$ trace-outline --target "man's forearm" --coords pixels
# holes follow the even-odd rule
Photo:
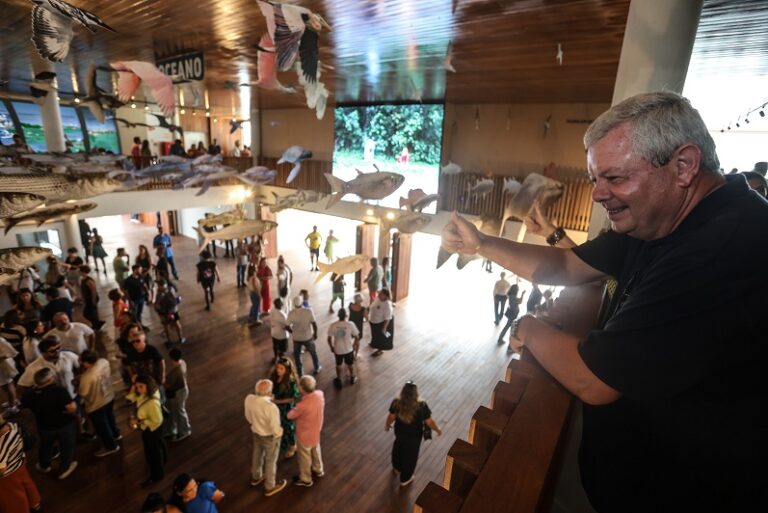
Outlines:
[[[485,235],[478,250],[480,255],[493,261],[517,275],[531,282],[550,285],[572,285],[577,283],[569,283],[565,257],[566,250],[530,244],[519,243],[503,238]]]
[[[517,333],[518,337],[544,368],[562,385],[572,393],[588,404],[606,404],[614,401],[620,397],[620,393],[603,382],[587,367],[578,352],[579,338],[558,330],[537,319],[530,317],[522,320]]]

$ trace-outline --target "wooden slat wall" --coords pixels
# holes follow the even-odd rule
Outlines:
[[[323,161],[311,160],[303,162],[300,173],[291,184],[285,183],[293,165],[289,163],[277,164],[278,159],[266,157],[260,158],[260,165],[277,170],[278,174],[273,185],[280,187],[296,189],[311,190],[327,194],[331,194],[331,187],[323,173],[332,173],[333,169],[333,163],[329,161]]]
[[[412,249],[412,235],[408,234],[396,233],[393,238],[392,279],[391,289],[392,296],[392,300],[396,302],[405,299],[409,293],[410,276]]]
[[[487,177],[469,173],[463,173],[456,175],[442,175],[440,179],[439,192],[440,190],[439,209],[445,211],[457,211],[463,214],[501,218],[507,196],[504,190],[504,179],[513,178],[522,181],[525,177],[509,177],[493,176],[494,187],[491,192],[481,197],[471,196],[469,192],[474,184]],[[555,171],[550,177],[565,184],[565,190],[561,198],[548,209],[547,214],[554,224],[570,230],[587,231],[589,225],[593,203],[591,199],[592,186],[587,177],[575,173],[569,168]]]

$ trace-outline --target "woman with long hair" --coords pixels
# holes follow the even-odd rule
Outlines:
[[[300,395],[298,383],[298,378],[293,361],[287,357],[279,357],[271,373],[270,378],[274,385],[274,397],[273,402],[277,405],[280,412],[280,419],[283,430],[283,434],[280,445],[280,452],[284,454],[285,458],[289,458],[293,457],[296,451],[296,430],[294,421],[288,419],[287,414],[295,405]]]
[[[431,411],[425,401],[421,400],[415,383],[408,381],[403,387],[398,398],[394,399],[390,406],[385,426],[385,431],[390,431],[394,423],[395,439],[392,450],[392,462],[394,474],[399,474],[401,487],[411,483],[414,478],[414,471],[417,463],[421,441],[425,434],[425,426],[440,435],[442,431],[431,417]]]
[[[19,290],[18,298],[15,307],[24,323],[41,318],[42,305],[31,290],[27,288],[23,288]]]
[[[119,338],[123,327],[127,325],[130,321],[129,310],[129,306],[125,299],[123,294],[119,289],[115,288],[110,290],[108,293],[108,298],[112,301],[113,323],[115,330],[115,339]]]
[[[147,247],[144,245],[139,245],[138,250],[138,254],[134,262],[137,265],[141,265],[142,269],[141,276],[146,285],[149,294],[147,300],[150,304],[154,302],[155,295],[154,286],[154,281],[152,277],[152,259]]]
[[[146,486],[160,481],[164,476],[164,466],[167,460],[167,450],[163,436],[162,426],[163,422],[163,413],[159,390],[156,381],[149,375],[139,374],[136,378],[126,399],[136,404],[136,413],[129,420],[130,427],[134,430],[140,429],[142,433],[142,439],[145,458],[151,475],[141,484]]]
[[[152,157],[152,154],[149,141],[146,139],[144,139],[141,144],[140,153],[142,157]],[[145,163],[148,165],[149,163],[150,162]]]
[[[217,504],[224,498],[225,494],[221,490],[217,489],[213,481],[198,481],[193,478],[187,473],[182,473],[174,480],[173,487],[173,491],[168,503],[183,513],[218,513]]]
[[[507,319],[507,322],[498,337],[498,345],[503,345],[505,342],[504,338],[507,332],[512,326],[520,311],[519,307],[526,293],[525,291],[518,297],[519,287],[518,283],[510,286],[507,292],[507,301],[508,305],[504,315]],[[512,352],[511,347],[508,348],[508,352]]]
[[[92,237],[90,241],[91,253],[94,259],[94,267],[97,275],[99,271],[98,266],[98,260],[101,259],[104,275],[107,275],[105,259],[108,256],[103,247],[103,239],[96,228],[92,228]]]
[[[289,266],[286,264],[283,255],[278,255],[276,275],[277,280],[278,294],[286,305],[290,302],[285,300],[290,294],[290,287],[292,283],[292,272]]]

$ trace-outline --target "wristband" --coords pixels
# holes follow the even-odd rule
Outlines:
[[[551,246],[557,245],[566,235],[565,231],[562,227],[558,227],[553,233],[546,238],[546,242]]]

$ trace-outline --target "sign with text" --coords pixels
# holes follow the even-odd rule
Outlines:
[[[174,76],[184,80],[203,80],[204,76],[204,57],[202,52],[199,52],[159,59],[155,62],[157,66],[165,75]]]

